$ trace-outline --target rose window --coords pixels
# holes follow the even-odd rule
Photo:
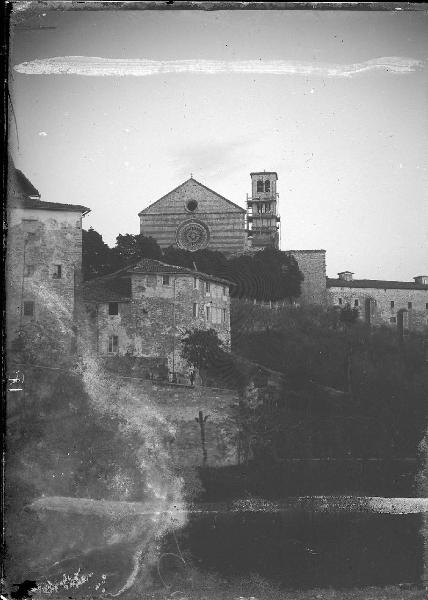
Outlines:
[[[178,227],[176,237],[177,243],[180,248],[190,251],[194,251],[205,248],[208,244],[209,238],[209,231],[207,226],[202,221],[192,221],[183,223]]]

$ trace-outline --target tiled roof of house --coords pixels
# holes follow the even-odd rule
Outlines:
[[[90,212],[90,209],[81,205],[68,204],[53,202],[48,202],[40,200],[40,193],[22,172],[14,167],[12,160],[10,158],[8,170],[8,185],[7,202],[9,208],[15,208],[64,211],[79,212],[83,214]]]
[[[12,208],[20,208],[29,209],[46,210],[59,211],[78,212],[84,214],[91,212],[89,208],[82,205],[77,205],[43,201],[39,199],[27,197],[21,198],[13,198],[13,197],[8,200],[8,206]]]
[[[81,288],[83,299],[89,302],[121,302],[130,301],[132,297],[130,279],[133,274],[164,274],[187,275],[196,276],[204,280],[217,282],[221,284],[229,286],[234,284],[227,280],[201,272],[174,265],[170,265],[157,260],[144,258],[134,261],[128,265],[110,274],[102,276],[84,283]]]
[[[14,182],[17,191],[27,196],[36,196],[40,198],[40,194],[39,192],[28,179],[21,171],[12,166],[11,171],[9,171],[10,180],[13,185]]]
[[[382,280],[354,279],[349,281],[337,278],[327,278],[327,288],[335,287],[358,288],[385,289],[397,289],[420,290],[428,290],[428,285],[426,285],[414,282],[392,281]]]
[[[225,285],[234,285],[233,283],[225,279],[212,275],[180,266],[172,265],[154,259],[144,258],[133,262],[109,275],[103,276],[103,279],[116,277],[120,273],[124,274],[141,273],[155,274],[153,273],[167,274],[188,275],[200,277],[201,279],[218,282]]]

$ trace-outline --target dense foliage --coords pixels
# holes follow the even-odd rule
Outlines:
[[[284,376],[283,391],[275,406],[260,404],[256,408],[244,407],[242,417],[247,429],[247,439],[251,437],[253,454],[271,460],[289,457],[404,457],[417,458],[418,446],[426,429],[428,414],[428,368],[425,360],[423,338],[416,334],[410,335],[402,342],[395,331],[388,328],[371,329],[351,318],[347,311],[325,310],[318,308],[272,311],[266,316],[264,309],[237,304],[234,311],[232,348],[235,352],[277,371]]]
[[[218,276],[234,283],[231,292],[232,297],[254,299],[260,301],[290,300],[300,295],[300,288],[303,277],[294,258],[283,252],[272,248],[254,253],[227,258],[220,252],[206,249],[192,252],[170,247],[162,251],[154,238],[128,234],[117,236],[115,247],[109,248],[103,241],[101,235],[92,229],[83,232],[83,270],[85,279],[105,274],[120,268],[130,261],[142,258],[151,258]]]
[[[205,330],[195,329],[193,330],[187,330],[182,340],[182,356],[187,360],[189,364],[198,369],[205,385],[233,388],[237,387],[242,389],[246,380],[245,375],[239,367],[235,359],[224,347],[217,333],[214,329]]]

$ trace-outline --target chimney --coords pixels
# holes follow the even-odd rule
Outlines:
[[[415,276],[414,279],[415,283],[424,285],[428,285],[428,275],[417,275],[419,276]]]
[[[355,273],[348,271],[343,271],[345,272],[340,272],[338,273],[339,279],[346,281],[352,281],[353,279],[353,274]]]

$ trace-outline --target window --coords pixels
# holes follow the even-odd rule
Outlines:
[[[114,315],[118,315],[119,313],[119,304],[116,302],[110,302],[108,306],[109,310],[108,309],[108,314],[113,316]]]
[[[193,318],[197,318],[198,316],[198,303],[195,303],[194,301],[193,306]]]
[[[108,339],[108,353],[117,353],[118,351],[118,336],[116,335],[110,335]]]
[[[270,192],[270,181],[268,180],[266,180],[264,186],[264,191],[266,192]]]
[[[263,182],[262,180],[258,180],[257,183],[257,192],[263,192],[264,189]]]
[[[198,205],[197,201],[193,199],[187,202],[186,207],[188,211],[193,212],[197,209]]]
[[[342,298],[338,298],[338,304],[341,305],[343,304],[343,299]]]
[[[396,317],[391,317],[390,319],[390,323],[396,323],[397,320]]]
[[[390,302],[390,307],[393,308],[395,307],[395,302],[393,301]]]
[[[25,264],[24,276],[26,277],[30,277],[34,274],[35,270],[35,265],[31,264],[27,264],[26,266]]]
[[[206,293],[209,293],[210,291],[210,282],[207,281],[205,284],[205,289]]]
[[[57,264],[58,265],[54,265],[54,269],[52,277],[55,279],[60,279],[62,276],[62,266]]]
[[[227,286],[223,286],[223,296],[227,296]]]
[[[163,275],[163,277],[162,281],[163,285],[167,285],[166,286],[170,284],[170,276],[168,275]]]
[[[412,302],[408,302],[408,309],[412,309]]]
[[[198,285],[198,278],[196,277],[194,277],[193,288],[196,289],[197,289]]]
[[[206,306],[206,320],[209,321],[210,321],[211,312],[211,308],[210,306]]]
[[[354,306],[357,307],[359,306],[359,301],[360,300],[356,299],[354,301]]]
[[[427,302],[425,306],[428,311],[428,304]]]
[[[24,301],[23,312],[24,316],[34,316],[34,302],[32,301]]]
[[[227,313],[226,314],[226,310],[224,307],[222,310],[222,319],[223,323],[226,323]]]

